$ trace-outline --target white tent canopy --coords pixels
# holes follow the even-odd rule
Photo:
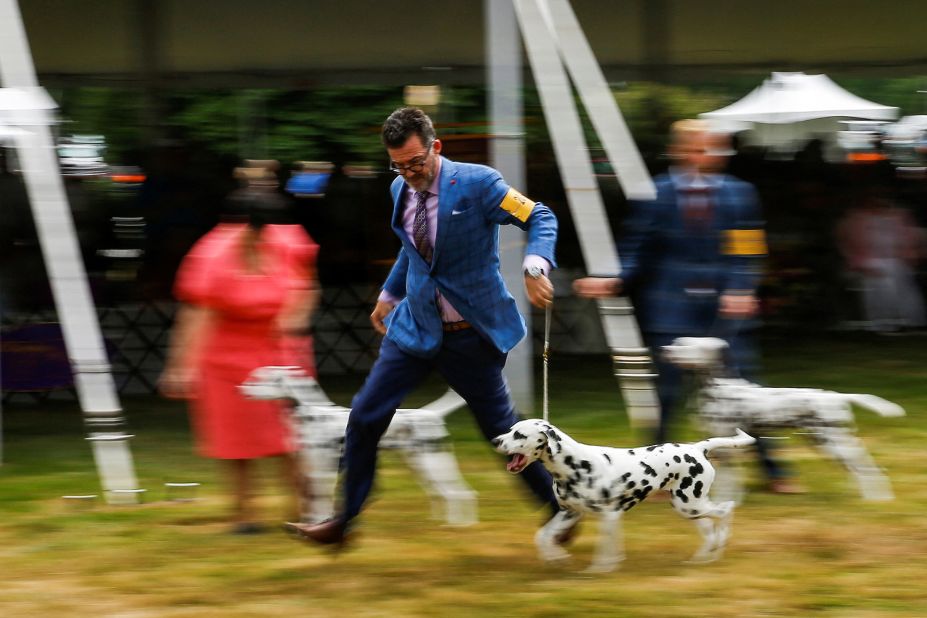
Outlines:
[[[745,135],[747,143],[761,144],[779,150],[799,147],[804,142],[815,136],[833,144],[840,127],[839,118],[856,118],[889,121],[897,117],[899,109],[866,100],[843,89],[825,75],[809,75],[801,72],[793,73],[775,72],[759,86],[740,100],[723,108],[699,115],[721,130],[753,129]]]
[[[774,72],[768,79],[741,100],[718,110],[701,114],[703,118],[715,120],[727,120],[775,124],[793,123],[822,118],[843,117],[879,120],[892,120],[897,117],[898,109],[869,101],[844,90],[825,75],[808,75],[804,73],[788,73]]]

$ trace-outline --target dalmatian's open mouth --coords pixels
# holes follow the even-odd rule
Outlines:
[[[515,474],[519,473],[528,465],[527,456],[517,453],[512,455],[506,466],[508,472]]]

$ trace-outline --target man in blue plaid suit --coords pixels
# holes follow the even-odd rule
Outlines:
[[[436,369],[466,401],[487,441],[508,431],[518,418],[503,374],[506,355],[526,334],[525,323],[500,274],[498,225],[513,224],[528,232],[524,280],[528,300],[541,309],[553,302],[553,287],[546,275],[554,266],[557,220],[548,207],[528,199],[508,186],[497,171],[485,166],[454,162],[440,155],[442,146],[427,115],[418,108],[402,108],[392,113],[383,125],[382,138],[398,176],[390,187],[394,206],[391,225],[403,245],[370,317],[375,329],[384,336],[379,355],[365,383],[353,400],[346,436],[343,472],[343,507],[337,518],[315,525],[292,525],[301,537],[325,544],[343,544],[353,519],[359,514],[374,482],[378,443],[403,398]],[[519,475],[538,498],[555,513],[559,509],[548,472],[536,462]]]
[[[655,177],[657,196],[654,201],[636,203],[619,248],[622,269],[618,278],[584,278],[574,282],[574,291],[585,297],[602,297],[627,292],[633,295],[643,337],[651,348],[658,375],[656,382],[661,418],[654,437],[656,444],[667,441],[668,427],[683,395],[681,369],[663,359],[662,347],[683,336],[714,336],[728,340],[733,372],[749,380],[756,363],[752,334],[758,303],[755,294],[766,249],[762,217],[754,186],[720,172],[726,162],[727,137],[710,133],[704,121],[686,120],[674,123],[671,150],[674,162],[668,173]],[[783,469],[769,455],[769,443],[760,440],[758,446],[764,468],[775,491],[793,491],[796,487],[785,481]]]

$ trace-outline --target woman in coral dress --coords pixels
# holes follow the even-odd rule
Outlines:
[[[226,461],[235,495],[234,531],[244,533],[258,531],[251,505],[253,458],[281,456],[285,478],[292,485],[294,498],[300,497],[295,437],[281,402],[244,399],[238,388],[252,370],[265,365],[300,364],[314,376],[307,333],[309,316],[319,297],[315,282],[315,263],[318,247],[299,225],[275,225],[286,205],[277,195],[249,190],[236,192],[230,200],[232,216],[204,236],[186,256],[177,274],[174,293],[182,303],[175,320],[169,354],[160,383],[164,395],[188,399],[198,452],[203,456]]]

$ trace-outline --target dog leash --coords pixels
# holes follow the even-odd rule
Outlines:
[[[547,305],[545,312],[545,330],[543,354],[543,402],[542,407],[543,415],[543,419],[546,423],[549,417],[548,390],[548,376],[549,354],[550,328],[552,303]]]

